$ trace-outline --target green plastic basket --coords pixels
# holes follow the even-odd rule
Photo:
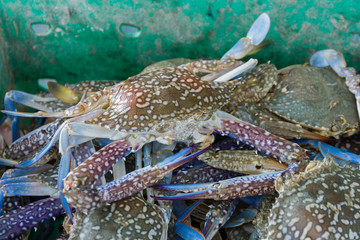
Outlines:
[[[0,96],[4,96],[5,92],[11,89],[15,89],[33,93],[40,91],[36,81],[41,78],[52,78],[61,83],[71,83],[93,79],[124,79],[139,72],[147,65],[160,60],[177,57],[196,58],[203,57],[208,58],[219,57],[239,39],[245,35],[253,21],[263,12],[267,12],[271,18],[272,24],[267,40],[271,40],[274,44],[253,56],[261,62],[272,61],[280,68],[288,65],[306,62],[314,51],[329,48],[333,48],[343,52],[349,66],[360,69],[360,1],[356,0],[330,1],[320,0],[314,1],[272,0],[238,1],[234,0],[222,1],[163,0],[143,1],[95,1],[73,0],[52,1],[36,0],[2,0],[0,4]],[[0,100],[0,108],[3,109],[3,102]]]
[[[0,3],[0,80],[1,95],[12,88],[34,93],[40,90],[36,83],[38,78],[54,78],[61,83],[72,83],[87,79],[123,79],[138,73],[147,65],[156,61],[176,57],[199,58],[219,57],[240,38],[244,36],[252,23],[263,11],[270,14],[272,25],[267,39],[273,42],[271,46],[255,55],[261,62],[270,60],[279,67],[307,61],[314,51],[327,48],[334,48],[343,52],[349,65],[360,68],[360,32],[359,1],[260,1],[192,1],[188,0],[176,1],[163,0],[143,1],[94,1],[72,0],[55,1],[25,0],[5,0]]]

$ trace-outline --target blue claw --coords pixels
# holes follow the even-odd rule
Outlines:
[[[0,207],[1,205],[0,210],[0,216],[4,215],[3,214],[3,207],[2,207],[4,202],[5,194],[3,191],[0,191]]]
[[[6,184],[19,183],[29,182],[33,182],[34,180],[29,178],[26,176],[20,176],[22,177],[9,178],[0,180],[0,187],[2,187],[6,185]]]
[[[187,156],[186,155],[193,150],[196,145],[186,148],[175,154],[169,157],[160,163],[153,166],[148,166],[134,171],[122,177],[104,185],[99,188],[99,194],[105,202],[110,202],[115,201],[131,195],[144,189],[155,184],[171,171],[180,166],[190,161],[209,149],[210,146],[192,154]]]
[[[19,162],[10,159],[0,158],[0,166],[4,166],[13,167],[17,165],[18,163]]]
[[[255,196],[261,194],[265,194],[270,193],[275,191],[274,183],[275,179],[283,172],[274,172],[265,174],[255,175],[243,176],[220,181],[211,183],[189,184],[165,185],[156,185],[152,187],[155,188],[165,190],[189,192],[187,193],[179,194],[171,196],[157,196],[153,199],[162,200],[169,200],[192,199],[208,199],[223,200],[239,198],[247,196]]]
[[[73,224],[73,219],[72,212],[71,208],[63,193],[61,192],[59,192],[59,197],[61,201],[61,202],[66,214],[70,217],[70,220]]]
[[[258,212],[259,211],[255,208],[253,207],[249,207],[244,210],[244,211],[237,215],[230,218],[223,227],[235,227],[243,225],[243,224],[248,222],[255,218],[255,217]]]
[[[203,200],[199,200],[197,201],[189,207],[186,209],[185,210],[177,219],[177,222],[181,222],[190,215],[193,210],[202,202],[203,202]]]
[[[8,178],[0,180],[0,209],[4,208],[3,207],[3,201],[5,196],[41,196],[52,195],[56,193],[57,189],[54,188],[42,183],[35,180],[33,175],[28,176],[24,176],[12,178]]]
[[[259,196],[249,197],[244,197],[240,199],[242,201],[248,204],[257,208],[261,207],[260,206],[260,204],[264,199],[265,198],[264,195],[257,195]]]
[[[174,228],[175,232],[182,238],[184,239],[201,240],[205,240],[205,236],[198,230],[191,226],[185,223],[179,222],[177,223],[175,223]]]
[[[25,177],[21,177],[17,179],[19,182],[6,183],[2,188],[3,191],[5,191],[7,196],[44,196],[56,194],[57,190],[51,187],[49,187],[43,184],[38,182],[34,182],[34,180]],[[6,181],[9,182],[11,181]]]
[[[40,102],[46,103],[48,102],[57,101],[57,99],[52,97],[52,98],[41,97],[27,93],[19,91],[12,90],[12,91],[7,92],[5,98],[9,100],[9,104],[11,102],[13,106],[14,102],[19,104],[33,108],[37,110],[43,111],[46,112],[50,112],[53,110],[49,108],[44,104],[37,103]],[[4,109],[11,110],[12,108],[7,109],[7,108]],[[14,111],[15,110],[15,106],[14,106],[13,110]]]
[[[322,142],[315,140],[300,139],[298,140],[293,140],[293,142],[295,142],[299,144],[310,144],[314,147],[320,150],[320,151],[324,157],[331,156],[338,159],[342,161],[360,164],[360,156],[347,150],[345,151],[332,146]]]

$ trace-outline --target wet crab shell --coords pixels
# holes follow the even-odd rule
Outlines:
[[[164,214],[160,208],[153,204],[151,204],[139,197],[134,196],[115,202],[110,205],[104,205],[94,210],[87,215],[78,212],[75,216],[75,223],[70,226],[70,239],[104,239],[102,240],[111,239],[166,239],[167,233],[167,224]]]
[[[306,170],[283,184],[281,180],[277,181],[276,185],[280,195],[273,206],[269,218],[267,239],[360,239],[360,173],[359,168],[341,167],[337,166],[330,158],[322,162],[313,162],[308,165]]]
[[[225,105],[228,101],[233,88],[233,83],[225,83],[219,84],[205,82],[185,69],[173,68],[165,68],[163,69],[137,75],[128,79],[116,87],[106,90],[112,92],[109,106],[103,114],[96,118],[86,121],[86,123],[93,124],[97,124],[103,127],[117,131],[129,133],[153,133],[156,135],[174,130],[179,139],[185,140],[188,136],[181,135],[189,135],[191,128],[196,128],[210,118],[215,111]]]
[[[280,83],[276,88],[271,98],[263,100],[265,108],[278,115],[292,122],[297,123],[320,132],[321,135],[325,134],[336,135],[344,133],[351,135],[356,132],[358,125],[358,118],[356,104],[354,97],[349,91],[343,79],[337,76],[336,73],[329,68],[321,68],[299,65],[294,65],[283,69],[279,70],[279,77]]]
[[[178,67],[179,65],[189,63],[195,61],[195,60],[184,58],[172,58],[174,59],[169,59],[157,62],[154,63],[145,67],[141,73],[145,73],[164,68],[171,67]]]

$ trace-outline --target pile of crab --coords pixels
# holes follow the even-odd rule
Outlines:
[[[359,77],[354,69],[347,67],[342,54],[330,49],[317,52],[310,58],[310,65],[295,65],[279,70],[271,63],[259,64],[254,58],[242,63],[239,59],[264,47],[263,42],[270,28],[270,17],[262,13],[253,24],[245,37],[240,40],[218,60],[173,59],[157,63],[145,68],[143,72],[124,81],[85,81],[78,84],[64,86],[52,81],[47,82],[48,92],[35,95],[10,90],[5,97],[5,117],[1,126],[0,239],[22,239],[27,237],[30,231],[53,223],[52,219],[62,219],[60,239],[360,239],[360,183],[358,138],[359,118]],[[28,134],[22,134],[19,129],[19,117],[33,117]],[[35,113],[18,112],[15,107],[21,105],[40,110]]]

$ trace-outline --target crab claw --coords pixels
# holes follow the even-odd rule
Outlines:
[[[269,15],[266,13],[262,13],[255,21],[248,32],[246,37],[240,39],[229,51],[225,53],[221,59],[221,60],[232,59],[240,59],[244,57],[250,53],[257,46],[263,41],[267,34],[270,28],[270,23],[271,23]]]
[[[200,240],[204,240],[206,239],[203,233],[201,232],[197,229],[193,227],[189,224],[185,222],[179,222],[174,224],[174,231],[183,239],[189,239]]]
[[[24,92],[20,91],[13,90],[6,93],[5,98],[13,102],[26,106],[42,111],[46,112],[50,112],[54,110],[52,109],[47,107],[48,104],[58,100],[56,98],[50,97],[42,97]],[[11,110],[13,109],[9,109],[7,110]]]
[[[244,224],[253,220],[259,212],[258,209],[252,206],[251,206],[247,208],[239,214],[235,216],[232,216],[224,225],[224,227],[229,228],[231,228],[243,225]]]
[[[344,151],[328,144],[315,140],[300,139],[298,140],[293,140],[293,142],[295,142],[299,144],[309,144],[313,146],[315,148],[319,150],[324,157],[328,157],[329,155],[335,158],[340,160],[358,164],[360,164],[360,156],[347,150],[348,151]]]
[[[209,149],[210,146],[188,156],[184,157],[190,151],[195,147],[191,146],[170,157],[166,159],[162,162],[154,166],[149,166],[132,172],[99,188],[99,194],[105,202],[112,202],[124,198],[155,184],[167,174],[171,171],[180,166],[188,162]]]
[[[236,200],[218,201],[213,201],[208,213],[206,215],[207,217],[204,228],[202,232],[206,238],[207,239],[212,239],[219,230],[229,219],[233,214],[238,203],[238,199],[234,199]]]
[[[275,191],[275,187],[274,183],[276,179],[282,172],[273,172],[275,173],[270,173],[258,175],[243,176],[211,183],[192,184],[164,185],[156,185],[152,187],[163,190],[181,192],[185,192],[185,193],[172,196],[155,196],[154,199],[163,200],[195,199],[208,199],[221,200],[234,199],[249,196],[254,196],[258,195],[271,193]]]
[[[127,140],[119,140],[121,141],[116,141],[104,147],[95,153],[83,162],[75,169],[66,176],[64,183],[65,191],[68,191],[72,188],[76,188],[78,189],[90,187],[102,176],[111,169],[114,164],[121,158],[126,157],[131,151],[132,147],[131,143]]]
[[[212,127],[215,131],[223,135],[227,135],[245,143],[268,155],[288,164],[292,164],[297,161],[307,157],[303,149],[296,144],[272,134],[259,127],[240,120],[233,116],[229,114],[222,111],[218,110],[216,114],[219,118],[218,122],[214,122],[214,124]]]
[[[181,238],[185,239],[189,239],[204,240],[206,239],[203,233],[201,232],[196,228],[190,225],[187,220],[189,216],[193,211],[193,210],[199,206],[199,204],[203,202],[203,200],[198,200],[200,201],[197,201],[189,207],[185,209],[181,209],[184,211],[183,212],[179,217],[178,215],[177,220],[174,226],[174,230]]]
[[[75,105],[66,109],[65,111],[61,112],[49,112],[39,111],[35,113],[28,113],[12,111],[3,110],[2,112],[6,114],[11,116],[30,117],[74,117],[79,116],[85,114],[91,114],[91,112],[101,110],[104,106],[108,105],[108,95],[110,90],[107,87],[103,90],[95,93],[90,96],[92,97],[87,98]]]

